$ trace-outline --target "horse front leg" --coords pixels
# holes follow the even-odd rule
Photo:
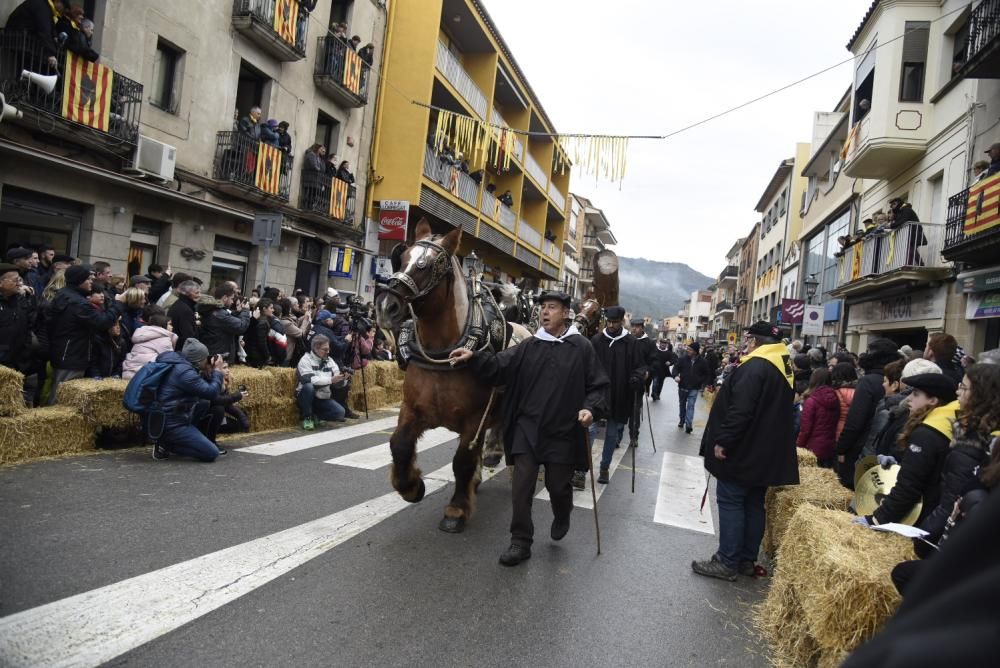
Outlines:
[[[498,423],[488,430],[483,453],[483,466],[490,468],[495,468],[500,462],[504,454],[503,445],[503,433],[502,426]]]
[[[481,465],[484,435],[480,434],[476,442],[472,442],[473,435],[463,434],[452,463],[455,480],[455,491],[444,511],[444,516],[439,524],[439,529],[449,533],[461,533],[474,509],[476,492],[481,478]]]
[[[409,410],[400,413],[400,419],[390,439],[390,449],[393,463],[390,469],[390,478],[392,486],[404,500],[413,503],[419,502],[425,495],[425,486],[421,476],[421,470],[415,466],[416,454],[416,443],[425,428]]]

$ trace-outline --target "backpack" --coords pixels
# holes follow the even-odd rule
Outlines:
[[[130,380],[124,392],[122,403],[125,409],[134,413],[144,414],[154,407],[159,387],[166,378],[173,367],[173,363],[154,360],[142,366]]]

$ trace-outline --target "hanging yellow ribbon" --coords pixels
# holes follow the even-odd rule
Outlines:
[[[889,267],[894,257],[895,242],[896,236],[898,230],[893,230],[889,237],[889,249],[886,258],[885,267]]]

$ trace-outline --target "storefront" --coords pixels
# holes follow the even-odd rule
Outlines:
[[[958,275],[958,287],[967,297],[965,314],[970,323],[972,331],[972,350],[977,351],[990,350],[1000,347],[1000,267],[992,267],[963,273]]]
[[[908,345],[915,349],[922,349],[926,344],[928,332],[945,330],[945,315],[949,290],[944,286],[924,288],[849,305],[847,324],[847,343],[849,350],[865,350],[871,338],[882,336],[889,337],[900,346]]]

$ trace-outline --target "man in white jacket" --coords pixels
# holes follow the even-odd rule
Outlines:
[[[297,400],[303,423],[303,429],[309,431],[315,427],[314,417],[324,421],[345,422],[345,408],[331,397],[331,388],[339,386],[347,381],[349,374],[341,373],[337,365],[330,357],[330,341],[325,335],[315,335],[311,342],[311,351],[303,356],[297,366],[299,382],[297,389]]]

